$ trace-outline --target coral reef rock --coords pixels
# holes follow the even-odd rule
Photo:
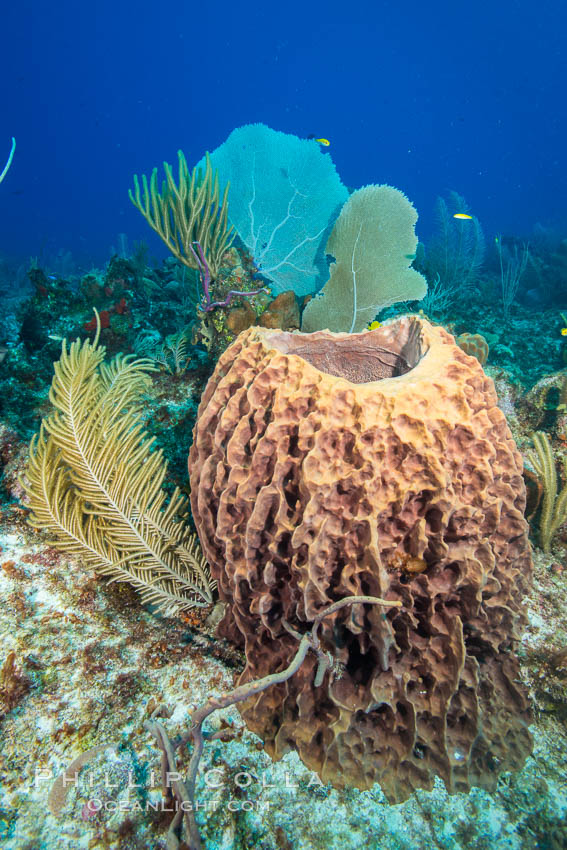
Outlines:
[[[415,788],[431,788],[437,774],[451,792],[468,790],[471,784],[493,789],[500,772],[521,767],[531,748],[528,704],[518,680],[518,664],[514,651],[525,622],[521,603],[532,576],[521,459],[497,401],[493,384],[476,360],[463,353],[446,331],[414,317],[403,317],[372,331],[355,334],[321,332],[302,334],[252,328],[240,335],[221,357],[202,397],[189,460],[193,514],[204,550],[228,609],[218,629],[245,646],[247,662],[240,683],[286,668],[298,645],[283,623],[305,633],[319,611],[348,594],[369,594],[403,602],[400,609],[355,605],[322,621],[322,647],[333,656],[333,671],[315,688],[316,656],[310,655],[293,678],[244,702],[241,711],[248,726],[262,737],[273,759],[294,748],[307,766],[333,785],[368,788],[378,781],[390,801],[404,801]]]
[[[473,334],[466,332],[459,335],[456,339],[456,344],[466,353],[476,357],[482,365],[485,365],[489,354],[489,346],[485,337],[480,334]]]
[[[254,324],[256,320],[256,312],[249,303],[245,301],[241,307],[234,307],[229,311],[226,322],[228,329],[236,335]]]
[[[272,329],[277,328],[284,330],[292,330],[299,329],[300,323],[300,319],[299,306],[293,289],[288,291],[281,293],[271,302],[259,318],[258,323],[261,326]]]

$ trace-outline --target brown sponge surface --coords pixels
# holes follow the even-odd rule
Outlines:
[[[463,352],[446,331],[414,317],[404,317],[377,329],[358,334],[290,333],[254,327],[242,333],[222,355],[202,397],[189,460],[192,510],[202,545],[227,609],[220,631],[245,646],[247,663],[241,683],[285,668],[295,653],[298,643],[284,628],[283,619],[300,632],[307,631],[317,612],[348,594],[368,594],[402,602],[402,609],[354,606],[325,619],[321,632],[325,650],[333,655],[334,671],[314,687],[316,659],[310,656],[294,678],[243,703],[242,714],[275,759],[291,748],[327,783],[367,788],[378,781],[391,801],[403,801],[414,788],[429,788],[438,774],[451,792],[466,790],[473,784],[493,788],[500,772],[521,766],[531,747],[527,702],[519,683],[515,650],[524,622],[521,603],[532,577],[521,458],[497,402],[493,384],[476,359]]]

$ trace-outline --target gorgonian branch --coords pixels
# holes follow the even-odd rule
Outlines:
[[[181,828],[184,821],[190,850],[201,850],[201,841],[195,818],[195,790],[199,766],[204,747],[203,722],[214,712],[243,701],[277,684],[285,682],[298,671],[310,650],[317,655],[319,661],[314,682],[315,687],[321,685],[326,671],[333,675],[332,656],[321,649],[318,631],[323,619],[344,607],[357,604],[375,604],[387,607],[401,607],[401,601],[390,601],[370,596],[349,596],[332,604],[317,615],[309,632],[302,635],[286,623],[286,630],[300,641],[295,656],[284,670],[241,685],[216,697],[209,698],[207,702],[192,713],[190,729],[182,735],[170,741],[162,724],[153,719],[145,722],[144,727],[152,734],[162,754],[162,778],[165,796],[172,792],[178,807],[168,832],[167,843],[168,850],[177,850],[181,842]],[[184,782],[177,770],[175,751],[181,746],[193,739],[193,749],[186,778]]]
[[[267,288],[262,288],[247,292],[231,290],[227,295],[224,301],[211,302],[210,287],[212,279],[210,270],[200,243],[194,242],[189,246],[194,257],[198,267],[204,295],[204,299],[201,301],[200,308],[203,312],[209,312],[213,310],[217,307],[224,307],[229,305],[234,297],[251,297],[262,292],[270,293]],[[197,246],[197,250],[194,249],[193,245]]]

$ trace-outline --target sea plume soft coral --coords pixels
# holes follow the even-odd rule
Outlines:
[[[151,361],[118,355],[108,364],[104,363],[105,349],[97,344],[100,324],[94,342],[76,340],[68,350],[65,340],[60,360],[57,364],[49,398],[57,411],[43,421],[40,432],[31,442],[27,479],[23,481],[31,511],[30,524],[55,534],[54,546],[82,557],[101,574],[115,581],[131,583],[146,602],[151,602],[168,615],[195,606],[206,606],[212,603],[214,583],[194,535],[190,534],[185,521],[186,501],[176,488],[168,503],[162,485],[168,470],[160,451],[151,451],[155,439],[149,439],[141,424],[140,393],[147,387],[149,370],[155,369]]]

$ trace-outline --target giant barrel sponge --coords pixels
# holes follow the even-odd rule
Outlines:
[[[368,788],[377,780],[390,801],[401,802],[416,788],[431,788],[437,774],[452,793],[476,785],[493,788],[500,772],[520,767],[531,747],[528,704],[518,680],[518,662],[514,653],[523,625],[522,598],[530,584],[532,571],[521,460],[493,389],[478,360],[462,351],[446,331],[414,317],[404,317],[377,329],[357,334],[290,333],[254,327],[242,333],[222,355],[201,399],[189,460],[192,511],[201,542],[226,606],[221,633],[244,644],[247,662],[240,683],[286,668],[298,645],[284,624],[306,633],[318,612],[346,595],[372,595],[403,602],[401,608],[356,605],[322,621],[323,648],[333,656],[333,668],[315,688],[316,658],[311,654],[292,678],[242,703],[242,715],[274,759],[295,748],[305,764],[332,785]]]

